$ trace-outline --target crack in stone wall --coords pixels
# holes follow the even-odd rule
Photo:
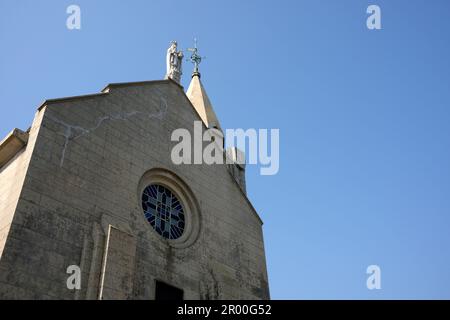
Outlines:
[[[76,125],[69,124],[64,121],[50,115],[46,115],[46,117],[55,122],[65,127],[64,133],[58,133],[65,138],[60,160],[60,167],[62,167],[64,163],[65,156],[66,150],[70,140],[74,140],[81,137],[93,132],[99,128],[107,121],[126,121],[130,118],[134,116],[141,116],[149,118],[147,119],[156,118],[162,120],[168,109],[167,101],[161,97],[160,100],[160,106],[158,111],[154,113],[151,113],[139,111],[122,112],[104,116],[97,119],[94,126],[90,128],[86,128]]]

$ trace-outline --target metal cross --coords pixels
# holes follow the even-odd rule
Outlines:
[[[194,38],[194,48],[188,48],[187,50],[191,52],[192,52],[191,56],[189,60],[194,64],[194,73],[199,73],[198,69],[200,62],[201,64],[202,59],[207,58],[205,57],[201,57],[198,53],[197,43],[197,39],[195,38]]]

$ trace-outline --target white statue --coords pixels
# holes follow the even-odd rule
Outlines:
[[[177,43],[176,41],[172,41],[170,46],[167,51],[166,59],[167,69],[166,78],[170,78],[178,83],[180,83],[182,72],[182,63],[183,55],[182,51],[177,51]]]

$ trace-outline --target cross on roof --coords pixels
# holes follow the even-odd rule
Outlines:
[[[201,57],[198,53],[197,43],[197,39],[195,37],[194,39],[194,48],[188,48],[187,50],[191,52],[192,52],[191,56],[189,60],[194,64],[194,71],[193,75],[199,75],[199,71],[198,69],[200,62],[201,64],[202,59],[207,58],[205,57]]]

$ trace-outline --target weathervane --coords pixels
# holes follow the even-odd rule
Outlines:
[[[195,37],[194,39],[194,48],[188,48],[187,50],[191,52],[192,52],[191,56],[189,59],[194,65],[194,71],[192,75],[193,76],[198,76],[200,77],[199,69],[199,65],[203,59],[207,57],[201,57],[198,53],[197,43],[197,39]]]

